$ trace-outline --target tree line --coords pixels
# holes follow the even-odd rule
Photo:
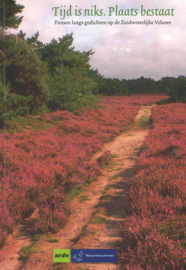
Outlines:
[[[6,30],[10,28],[17,29],[24,18],[17,15],[23,11],[24,6],[18,4],[13,0],[6,1],[6,5],[4,10],[4,1],[0,0],[0,99],[0,122],[3,122],[4,116],[4,105],[6,102],[7,118],[18,115],[36,114],[53,110],[66,110],[75,111],[95,106],[102,95],[130,95],[133,93],[153,93],[157,91],[166,93],[170,95],[170,101],[177,101],[186,102],[186,76],[180,76],[177,78],[169,77],[163,78],[158,81],[148,78],[141,77],[137,79],[128,80],[124,79],[120,80],[115,78],[104,78],[98,71],[93,69],[89,64],[90,56],[95,53],[91,50],[82,52],[78,51],[72,46],[73,42],[73,34],[68,34],[60,38],[51,40],[51,42],[46,44],[38,40],[39,36],[39,32],[35,33],[31,38],[26,38],[26,34],[21,31],[17,35],[7,34]],[[5,10],[6,27],[3,20]],[[6,83],[6,91],[3,90]]]
[[[111,79],[107,79],[103,78],[98,91],[99,94],[108,95],[130,95],[136,93],[160,93],[158,92],[164,93],[170,96],[170,98],[165,102],[186,102],[186,77],[182,75],[181,75],[176,78],[174,77],[163,77],[159,80],[155,81],[154,79],[150,78],[144,78],[142,75],[140,78],[127,80],[125,79],[120,80],[115,78]]]

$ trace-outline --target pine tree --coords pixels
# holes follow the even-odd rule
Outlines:
[[[4,23],[4,18],[5,20],[5,30],[9,28],[14,28],[14,29],[18,28],[21,22],[22,22],[23,17],[24,16],[20,17],[15,14],[20,13],[23,11],[24,7],[23,5],[17,4],[16,3],[14,0],[0,0],[0,31],[4,30],[3,29]],[[5,19],[4,16],[4,4],[5,6]]]
[[[48,72],[47,81],[49,88],[50,92],[49,107],[53,110],[62,109],[66,109],[72,111],[76,111],[87,107],[92,106],[99,100],[99,97],[94,96],[93,93],[94,89],[96,89],[97,85],[93,78],[91,78],[90,73],[89,56],[93,54],[91,50],[87,52],[83,52],[75,51],[74,47],[70,47],[73,42],[73,34],[67,34],[67,35],[57,40],[53,39],[50,43],[42,47],[38,48],[38,52],[40,55],[42,60],[47,63],[48,67]]]
[[[10,117],[12,111],[12,115],[17,115],[15,114],[24,115],[30,113],[36,113],[42,109],[46,102],[48,98],[49,94],[45,79],[47,69],[46,64],[42,62],[37,54],[33,49],[33,47],[20,37],[12,35],[6,35],[5,41],[6,43],[6,60],[5,64],[6,72],[6,84],[9,85],[9,92],[7,95],[7,107]],[[5,33],[0,33],[0,50],[2,50],[4,43],[4,37]],[[4,55],[0,54],[0,71],[3,72],[3,56]]]

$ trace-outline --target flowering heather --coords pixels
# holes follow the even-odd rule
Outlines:
[[[106,101],[110,101],[117,102],[118,99],[124,99],[125,104],[132,105],[150,105],[162,100],[169,98],[170,97],[165,94],[161,93],[162,94],[132,94],[131,96],[127,96],[123,98],[124,97],[118,96],[116,96],[115,95],[114,100],[112,96],[105,96],[102,98]]]
[[[126,221],[122,224],[123,238],[123,249],[120,259],[121,269],[151,269],[155,270],[172,269],[178,270],[185,269],[186,265],[186,116],[186,104],[178,103],[154,107],[152,115],[152,128],[150,134],[143,145],[135,169],[134,177],[127,183],[126,194]]]
[[[105,153],[101,159],[95,162],[91,161],[91,156],[96,152],[101,150],[103,144],[109,141],[122,132],[127,125],[133,121],[134,117],[137,113],[138,107],[127,104],[124,97],[117,99],[105,100],[100,104],[101,108],[88,110],[76,115],[67,111],[58,111],[46,114],[45,123],[49,123],[52,125],[46,130],[35,130],[12,134],[7,132],[6,137],[7,151],[6,149],[7,165],[7,177],[6,181],[7,189],[7,220],[6,222],[8,234],[12,232],[14,227],[22,221],[22,219],[31,215],[36,208],[40,215],[40,219],[34,223],[31,229],[32,232],[53,230],[51,231],[56,231],[65,224],[68,214],[68,206],[66,202],[67,194],[71,188],[84,183],[89,183],[95,179],[100,173],[100,165],[107,163],[109,158],[108,153]],[[4,191],[0,195],[0,243],[3,243],[5,239],[5,231],[4,226],[5,218]],[[0,178],[1,176],[0,187],[2,192],[5,184],[3,161],[4,156],[3,141],[3,134],[0,137]]]

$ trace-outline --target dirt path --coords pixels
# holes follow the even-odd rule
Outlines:
[[[70,204],[72,212],[64,229],[61,230],[53,236],[59,240],[57,243],[50,243],[43,239],[37,242],[37,253],[31,253],[28,260],[24,263],[18,260],[21,247],[31,243],[28,235],[20,234],[20,230],[24,231],[23,225],[17,228],[13,236],[9,236],[7,242],[6,247],[0,251],[0,269],[5,270],[39,270],[82,269],[91,270],[95,269],[104,270],[108,269],[112,270],[117,268],[115,264],[59,264],[53,267],[53,249],[78,248],[115,248],[119,249],[120,244],[122,240],[120,228],[120,224],[125,218],[123,211],[125,208],[124,200],[125,194],[125,183],[130,180],[133,174],[133,168],[142,143],[149,132],[150,126],[149,122],[152,106],[145,106],[140,108],[134,122],[126,132],[119,136],[112,142],[105,144],[101,152],[95,154],[92,159],[95,160],[101,155],[101,153],[107,150],[111,151],[111,154],[117,155],[112,161],[109,167],[102,170],[102,174],[96,182],[91,183],[87,190],[74,198]],[[84,195],[84,200],[82,203],[78,200]]]

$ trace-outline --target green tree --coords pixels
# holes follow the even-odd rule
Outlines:
[[[164,77],[160,80],[156,82],[157,86],[157,88],[159,91],[167,93],[170,97],[170,98],[163,102],[166,102],[164,103],[173,102],[186,102],[186,77],[181,75],[177,77],[179,78],[169,77]]]
[[[46,69],[47,71],[46,64],[42,62],[39,58],[37,54],[33,49],[31,45],[27,44],[27,42],[21,38],[17,36],[11,35],[6,35],[5,41],[6,43],[6,60],[5,64],[6,74],[6,84],[9,85],[9,91],[7,95],[7,107],[10,117],[12,111],[12,115],[17,115],[15,114],[24,115],[30,113],[36,113],[42,110],[48,98],[49,94],[46,82],[45,83]],[[4,45],[4,35],[6,34],[2,32],[0,35],[0,50],[2,50]],[[3,56],[4,55],[0,54],[0,70],[3,74]]]
[[[76,51],[71,46],[73,42],[73,34],[67,34],[67,35],[57,40],[53,39],[49,44],[46,44],[37,48],[38,53],[43,61],[47,63],[48,71],[47,82],[50,92],[50,96],[48,106],[53,110],[61,109],[65,109],[75,111],[79,108],[83,109],[89,106],[94,106],[99,99],[92,93],[96,90],[97,85],[92,76],[90,76],[90,66],[89,62],[90,58],[89,56],[93,54],[92,50],[86,52],[82,52]]]
[[[126,80],[124,78],[122,81],[116,78],[110,79],[112,78],[102,78],[102,83],[100,84],[99,93],[103,94],[104,95],[130,95],[131,93],[128,88]]]
[[[22,12],[24,8],[24,6],[16,3],[14,0],[0,0],[0,31],[2,31],[4,25],[3,21],[5,20],[5,29],[12,28],[16,29],[16,27],[17,29],[22,21],[23,17],[23,16],[21,17],[17,16],[17,14]],[[5,5],[5,18],[4,17],[4,3]]]
[[[94,88],[92,92],[94,93],[92,94],[99,95],[101,87],[103,86],[103,76],[99,74],[98,70],[96,69],[97,70],[91,69],[89,69],[88,72],[88,76],[93,79],[96,83],[96,87]]]
[[[128,86],[129,91],[133,93],[152,93],[156,91],[156,84],[155,80],[154,80],[150,78],[144,78],[142,75],[140,78],[136,79],[128,80],[126,81]]]
[[[186,102],[186,77],[184,76],[179,76],[174,82],[173,87],[170,89],[168,89],[167,93],[170,97],[169,101],[173,102],[177,101],[175,102]]]
[[[125,79],[122,79],[122,91],[123,95],[131,95],[131,92],[128,87],[127,82]]]

